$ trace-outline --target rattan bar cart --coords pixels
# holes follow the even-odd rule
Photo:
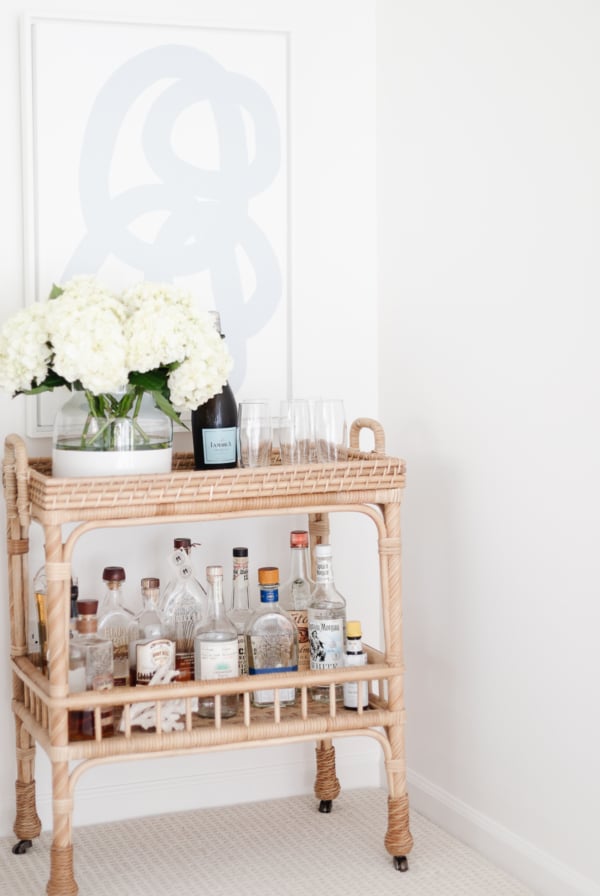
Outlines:
[[[400,506],[405,474],[404,461],[385,455],[384,433],[378,422],[363,417],[351,425],[349,460],[333,464],[281,465],[274,454],[269,467],[195,472],[191,454],[175,455],[171,474],[67,479],[52,478],[49,458],[28,458],[24,442],[17,434],[6,437],[3,476],[7,513],[7,538],[13,696],[17,756],[15,853],[25,852],[42,828],[36,811],[34,768],[37,743],[46,751],[52,766],[53,839],[47,892],[52,896],[71,896],[79,891],[73,872],[72,815],[75,785],[86,770],[101,763],[306,741],[316,742],[316,777],[314,791],[321,812],[328,813],[340,790],[335,767],[334,738],[364,735],[375,739],[382,748],[388,784],[388,821],[384,844],[398,870],[405,870],[412,841],[409,825],[404,746],[403,665],[402,648]],[[272,688],[296,686],[299,695],[295,707],[256,708],[251,705],[250,692],[264,685],[247,676],[215,683],[202,681],[152,686],[152,698],[159,709],[163,701],[184,700],[181,731],[162,731],[159,710],[155,730],[141,730],[131,723],[132,705],[148,699],[148,688],[124,687],[102,692],[68,693],[68,655],[71,559],[75,543],[83,534],[101,528],[307,513],[311,545],[328,542],[330,512],[365,513],[377,527],[384,650],[367,647],[368,665],[324,672],[280,673],[269,677]],[[49,673],[41,672],[39,658],[28,654],[29,531],[32,521],[43,527],[47,586]],[[369,681],[369,707],[363,711],[344,711],[335,701],[335,685],[350,680]],[[92,706],[96,715],[96,740],[68,742],[68,712]],[[102,739],[100,712],[109,705],[122,715],[124,731]],[[240,711],[234,719],[220,719],[220,696],[230,693],[243,694]],[[194,697],[215,695],[216,719],[200,719],[193,709]],[[310,701],[308,689],[316,684],[329,684],[330,701],[320,704]],[[364,427],[374,433],[374,451],[359,451],[359,435]]]

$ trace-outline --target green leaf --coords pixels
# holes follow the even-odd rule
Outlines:
[[[173,421],[189,430],[189,428],[181,419],[180,415],[176,410],[171,403],[161,392],[153,391],[151,394],[156,406]]]
[[[57,298],[64,293],[64,289],[61,287],[53,283],[52,288],[49,295],[49,300]]]
[[[136,371],[129,373],[129,383],[147,392],[152,392],[159,391],[164,394],[168,373],[167,368],[161,367],[153,370],[143,372],[141,373]]]

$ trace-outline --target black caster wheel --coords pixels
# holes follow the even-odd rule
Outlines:
[[[332,800],[321,800],[319,806],[319,812],[326,814],[331,813],[332,807]]]
[[[18,841],[12,848],[12,853],[16,855],[20,855],[26,853],[28,849],[32,847],[32,840],[27,839],[23,839]]]
[[[393,860],[394,868],[399,871],[404,872],[408,871],[408,862],[406,856],[394,856]]]

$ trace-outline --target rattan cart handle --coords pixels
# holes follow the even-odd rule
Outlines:
[[[360,433],[362,429],[367,429],[371,430],[374,436],[374,453],[385,455],[385,436],[384,429],[378,421],[370,418],[358,418],[351,424],[350,433],[350,448],[357,451],[360,450]]]

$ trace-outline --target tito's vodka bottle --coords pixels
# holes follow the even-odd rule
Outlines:
[[[258,572],[261,607],[253,614],[249,624],[247,636],[249,675],[264,675],[270,673],[298,671],[298,637],[296,625],[288,613],[281,609],[278,602],[279,570],[275,567],[261,567]],[[257,706],[269,706],[275,703],[275,689],[266,687],[252,692],[252,703]],[[294,687],[278,689],[280,706],[294,705],[296,697],[296,691]]]
[[[296,624],[298,631],[298,671],[307,671],[310,667],[310,655],[309,650],[307,610],[314,584],[309,572],[309,533],[304,530],[292,530],[290,534],[290,575],[288,579],[281,587],[281,605],[290,615]]]
[[[310,670],[331,670],[343,665],[346,619],[346,601],[337,590],[334,583],[331,545],[317,545],[315,549],[316,565],[316,582],[308,609],[308,627],[310,651]],[[310,688],[312,700],[329,701],[329,687],[325,685]],[[342,700],[342,684],[335,686],[336,700]]]
[[[195,679],[200,680],[221,680],[238,676],[238,637],[236,627],[226,614],[223,601],[223,567],[219,565],[207,566],[206,573],[209,590],[208,600],[209,606],[207,620],[196,627],[194,641],[195,667]],[[198,698],[198,714],[205,718],[215,718],[216,710],[216,698],[210,695]],[[234,694],[221,696],[221,717],[230,718],[237,713],[238,695]]]

